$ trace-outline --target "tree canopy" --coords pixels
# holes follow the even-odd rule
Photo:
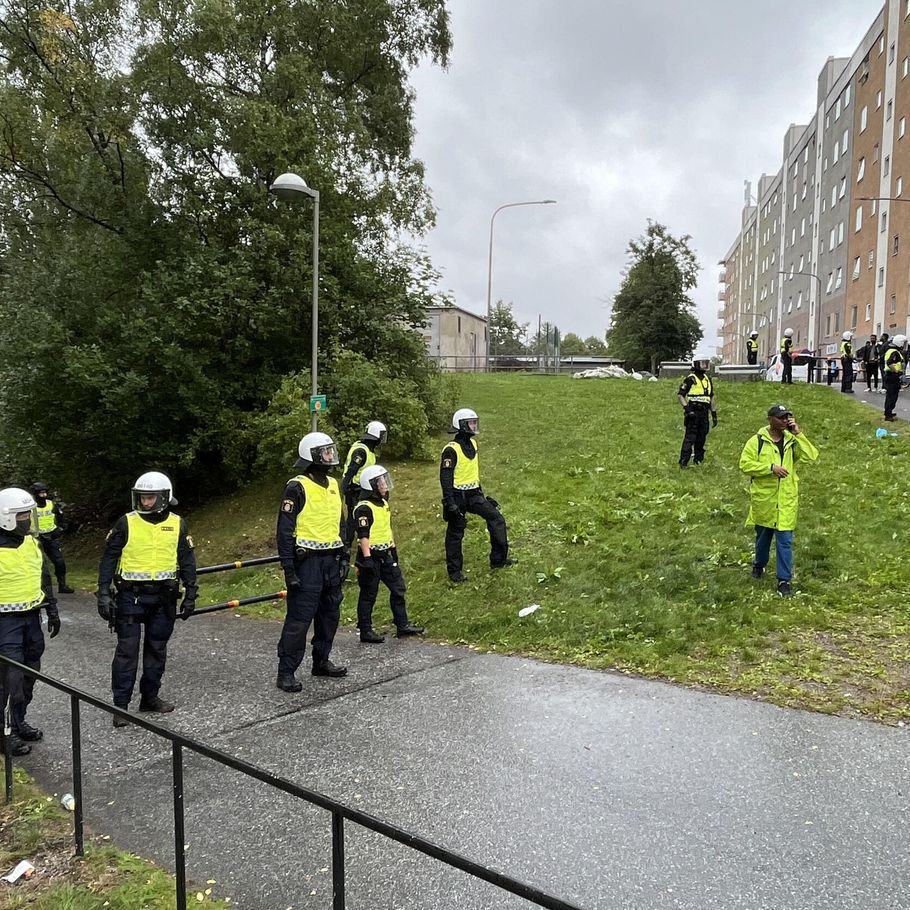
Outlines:
[[[695,305],[687,293],[695,286],[700,267],[688,241],[692,239],[687,235],[677,238],[671,235],[664,225],[649,221],[645,233],[628,244],[629,261],[620,290],[614,298],[612,324],[607,333],[607,345],[611,356],[625,359],[628,368],[649,368],[654,373],[662,360],[677,360],[690,355],[703,335],[703,331],[694,313]]]
[[[419,384],[428,380],[419,332],[436,277],[426,254],[401,240],[427,231],[435,218],[420,161],[412,156],[414,94],[407,75],[424,58],[445,66],[452,41],[443,0],[362,0],[356,4],[247,0],[140,0],[136,3],[0,0],[0,428],[6,472],[24,480],[40,473],[87,496],[109,494],[150,466],[169,471],[202,489],[243,477],[257,454],[251,416],[263,410],[286,376],[310,367],[311,209],[278,201],[267,192],[276,175],[292,169],[320,192],[320,368],[347,349],[392,364]]]

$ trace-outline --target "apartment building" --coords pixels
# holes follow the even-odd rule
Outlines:
[[[738,235],[721,265],[721,354],[726,362],[745,361],[745,342],[751,331],[759,332],[760,358],[765,361],[777,351],[784,329],[792,327],[795,346],[825,355],[837,353],[843,330],[852,329],[860,344],[871,334],[906,332],[910,329],[910,204],[910,152],[910,0],[888,0],[849,58],[827,58],[818,77],[816,110],[800,125],[791,125],[785,134],[780,169],[773,178],[762,174],[754,200],[748,188]]]

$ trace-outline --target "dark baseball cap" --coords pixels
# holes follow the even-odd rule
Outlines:
[[[792,416],[792,411],[783,404],[775,404],[769,409],[767,413],[769,417],[782,418]]]

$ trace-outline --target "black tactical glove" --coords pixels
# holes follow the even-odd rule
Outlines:
[[[96,596],[98,612],[101,618],[110,623],[113,607],[113,602],[109,593],[103,593],[99,591]]]
[[[61,627],[59,613],[56,606],[52,607],[46,605],[49,637],[52,639],[58,635]]]
[[[712,411],[712,426],[716,428],[718,423],[718,415],[716,411]]]
[[[284,571],[286,586],[288,592],[299,591],[302,586],[294,568],[285,568]]]
[[[196,606],[196,592],[187,591],[185,594],[180,606],[180,616],[184,621],[193,614]]]

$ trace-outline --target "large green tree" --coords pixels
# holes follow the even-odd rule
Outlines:
[[[609,355],[625,359],[628,368],[648,368],[654,373],[662,360],[676,360],[690,355],[704,333],[694,313],[695,305],[687,293],[696,285],[699,266],[688,235],[676,238],[661,224],[649,221],[645,233],[628,244],[629,261],[620,290],[614,298],[612,324],[607,333]]]
[[[412,156],[414,96],[407,75],[424,58],[444,65],[451,45],[444,0],[309,0],[139,0],[135,3],[0,0],[0,430],[7,469],[24,479],[40,472],[73,491],[102,497],[150,465],[172,471],[199,489],[236,480],[252,465],[256,441],[248,429],[285,376],[310,367],[311,210],[279,202],[268,194],[269,183],[284,170],[296,170],[321,193],[320,361],[330,367],[337,352],[354,350],[374,361],[393,362],[421,386],[429,379],[418,332],[436,277],[425,254],[399,239],[422,234],[434,221],[421,163]]]
[[[523,339],[527,332],[527,323],[520,325],[513,315],[513,306],[498,300],[491,310],[490,329],[490,350],[492,356],[521,354],[526,352],[526,347]]]

